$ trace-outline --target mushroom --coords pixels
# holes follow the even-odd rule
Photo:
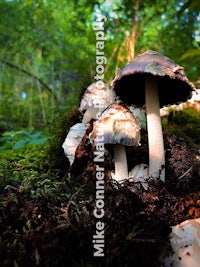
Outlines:
[[[146,183],[146,182],[148,178],[148,166],[146,164],[142,163],[137,165],[136,165],[133,167],[129,173],[129,178],[135,182],[137,182]]]
[[[100,112],[104,110],[108,105],[112,104],[115,100],[114,94],[113,90],[109,89],[109,87],[101,81],[100,83],[99,81],[91,84],[85,91],[80,104],[79,111],[81,112],[85,112],[83,118],[82,122],[85,124],[89,122],[92,118],[96,120],[96,115],[100,110]]]
[[[200,218],[196,219],[187,220],[183,222],[182,223],[172,227],[172,231],[169,236],[172,251],[170,255],[162,256],[160,261],[161,261],[163,267],[199,267],[200,265]]]
[[[70,128],[70,129],[64,142],[62,146],[64,150],[64,152],[69,160],[71,166],[73,162],[75,157],[75,153],[76,149],[80,143],[85,133],[86,129],[85,125],[82,123],[78,123],[74,125]]]
[[[153,178],[159,178],[163,181],[165,181],[165,172],[164,165],[165,163],[163,137],[160,115],[160,106],[168,105],[186,101],[191,96],[192,92],[195,88],[193,84],[189,82],[184,73],[183,68],[176,64],[168,58],[154,51],[148,51],[136,57],[134,61],[126,65],[119,76],[115,79],[113,83],[116,96],[120,98],[124,103],[129,105],[134,104],[140,106],[146,105],[148,139],[149,149],[149,176]]]
[[[89,137],[91,141],[94,145],[97,145],[98,129],[103,129],[103,133],[102,135],[104,140],[104,144],[112,144],[113,146],[114,157],[115,171],[115,178],[118,182],[128,177],[128,173],[127,160],[125,146],[138,146],[140,139],[140,129],[133,115],[129,109],[119,104],[115,103],[116,104],[112,104],[104,110],[100,117],[94,124],[93,130]]]

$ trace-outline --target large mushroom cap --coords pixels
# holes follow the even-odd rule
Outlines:
[[[130,63],[125,66],[121,73],[114,81],[114,90],[123,102],[130,105],[131,104],[139,105],[141,106],[145,104],[145,73],[156,77],[159,93],[160,106],[162,106],[184,102],[191,97],[192,91],[196,89],[193,84],[189,81],[185,75],[182,67],[176,64],[171,60],[167,57],[160,54],[154,51],[148,51],[136,57],[134,61]]]

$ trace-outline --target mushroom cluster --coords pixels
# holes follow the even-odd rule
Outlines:
[[[114,127],[108,122],[108,116],[114,111],[123,117],[121,112],[126,107],[114,109],[118,106],[106,108],[115,102],[115,94],[121,102],[128,106],[134,118],[134,122],[132,124],[132,128],[137,123],[140,128],[146,128],[147,121],[148,140],[149,156],[148,177],[165,181],[165,157],[163,137],[160,113],[160,108],[167,105],[180,103],[185,101],[191,97],[192,91],[196,89],[193,84],[189,81],[185,75],[182,67],[176,64],[170,59],[154,51],[150,50],[138,56],[130,63],[126,65],[122,71],[117,73],[116,77],[113,82],[113,90],[110,90],[108,86],[99,86],[97,82],[92,83],[85,92],[80,104],[79,111],[83,112],[83,118],[82,123],[86,128],[88,122],[92,119],[96,120],[98,111],[103,113],[98,123],[105,123],[106,127],[110,127],[110,131],[114,131]],[[124,135],[131,123],[123,119],[121,130]],[[137,107],[141,107],[146,106],[146,119],[144,112]],[[129,177],[126,170],[120,177]],[[118,118],[113,112],[111,122]],[[68,150],[65,145],[63,145],[65,152]],[[122,161],[126,166],[125,157]],[[116,174],[116,180],[121,179]],[[145,174],[147,169],[145,165]],[[128,169],[125,165],[124,169]],[[68,142],[69,135],[66,141]],[[112,135],[114,139],[115,134]],[[95,129],[92,134],[94,135]],[[94,144],[94,138],[92,140]],[[103,112],[104,109],[107,111]]]
[[[96,144],[95,140],[98,126],[103,124],[104,130],[104,143],[112,145],[111,154],[114,153],[114,159],[115,173],[111,175],[115,180],[120,181],[130,177],[133,178],[133,173],[141,174],[143,172],[131,171],[129,174],[128,169],[126,151],[125,147],[130,146],[135,147],[140,145],[140,128],[146,128],[146,118],[144,110],[141,109],[134,106],[126,107],[118,103],[116,103],[114,91],[107,86],[99,87],[97,82],[90,85],[86,90],[80,104],[79,110],[83,115],[82,121],[71,127],[65,140],[62,146],[71,166],[74,161],[76,149],[81,142],[84,135],[89,125],[89,123],[92,119],[95,121],[93,125],[93,130],[89,138],[94,147]]]
[[[187,100],[191,97],[192,93],[195,89],[194,85],[190,82],[185,75],[182,67],[176,64],[168,58],[153,51],[148,51],[135,58],[135,60],[125,66],[120,75],[118,74],[113,83],[116,95],[125,103],[129,105],[134,104],[140,106],[146,105],[149,154],[149,171],[148,176],[154,179],[161,179],[164,183],[165,179],[165,159],[164,146],[160,114],[160,107],[166,106],[172,104],[178,104]],[[161,266],[166,267],[198,267],[200,262],[200,219],[185,221],[179,225],[172,227],[172,231],[169,237],[173,253],[165,258],[162,262]]]
[[[149,176],[155,179],[159,178],[163,181],[165,181],[165,161],[163,137],[160,115],[160,107],[171,104],[183,102],[190,98],[192,91],[196,89],[193,84],[188,80],[183,71],[182,67],[176,64],[168,58],[154,51],[148,51],[136,57],[133,62],[127,64],[120,74],[113,80],[115,94],[125,103],[129,105],[134,104],[140,106],[146,105],[147,122],[149,153]]]

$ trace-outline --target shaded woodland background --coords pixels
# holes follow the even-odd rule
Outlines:
[[[105,82],[110,83],[114,77],[116,68],[121,68],[136,55],[150,49],[164,54],[185,68],[186,75],[198,88],[200,81],[200,2],[196,0],[168,0],[167,6],[165,1],[149,0],[126,0],[100,1],[80,0],[76,1],[60,0],[12,0],[0,0],[0,266],[66,266],[66,262],[71,266],[96,266],[94,262],[87,265],[82,262],[89,262],[87,253],[93,251],[87,245],[91,241],[90,231],[93,218],[88,217],[92,210],[94,199],[89,193],[95,190],[91,184],[84,190],[83,179],[80,175],[75,177],[67,172],[69,165],[62,148],[62,144],[70,127],[80,120],[80,115],[77,110],[83,91],[92,83],[95,72],[96,41],[93,26],[96,11],[99,10],[108,18],[104,25],[107,38],[104,51],[108,61],[105,67]],[[184,136],[189,144],[181,143],[180,148],[192,149],[198,151],[200,147],[200,115],[191,108],[174,114],[173,122],[169,124],[164,118],[163,122],[164,132]],[[108,204],[114,204],[112,197],[117,197],[120,203],[114,215],[120,230],[130,217],[129,211],[133,215],[143,208],[143,203],[123,188],[116,192],[112,186],[108,184]],[[117,240],[114,239],[110,249],[111,259],[115,258]],[[69,206],[76,216],[69,224],[67,213]],[[132,208],[132,198],[137,205],[136,210]],[[122,208],[126,216],[118,215]],[[123,266],[117,265],[113,259],[113,266]],[[75,202],[79,203],[83,206],[76,206]],[[52,253],[57,253],[56,259]],[[137,266],[144,266],[140,262]],[[70,225],[74,223],[75,229]]]
[[[108,61],[105,72],[105,82],[109,82],[114,78],[116,66],[121,68],[137,54],[150,49],[160,52],[171,58],[177,63],[185,67],[185,72],[191,81],[197,82],[200,71],[200,59],[199,40],[200,36],[199,21],[199,0],[185,1],[170,0],[168,4],[157,1],[87,1],[83,0],[74,2],[70,1],[4,1],[0,0],[0,44],[0,113],[1,127],[12,129],[18,129],[25,128],[29,130],[45,129],[51,121],[52,111],[64,110],[68,112],[79,101],[78,96],[83,88],[87,87],[92,82],[95,71],[95,47],[96,43],[93,22],[95,18],[95,10],[99,9],[107,18],[105,25],[105,31],[107,38],[105,45],[105,55]]]

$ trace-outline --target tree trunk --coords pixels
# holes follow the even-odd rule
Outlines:
[[[135,54],[135,46],[137,34],[138,26],[139,19],[138,14],[140,6],[140,1],[138,0],[136,0],[134,9],[133,14],[132,26],[130,34],[127,34],[119,50],[118,56],[117,59],[117,66],[119,66],[119,63],[122,61],[126,60],[129,62],[133,61]],[[124,49],[126,54],[125,59],[123,55],[124,53]]]
[[[42,115],[43,122],[46,126],[47,121],[46,120],[46,114],[43,100],[41,86],[39,82],[37,82],[38,91],[39,95],[40,105],[41,105]]]
[[[128,52],[127,59],[129,62],[133,61],[135,54],[135,47],[137,32],[138,26],[138,22],[139,18],[138,15],[140,4],[139,0],[136,0],[135,7],[135,11],[133,17],[132,25],[132,29],[130,37],[127,39],[128,47]]]

